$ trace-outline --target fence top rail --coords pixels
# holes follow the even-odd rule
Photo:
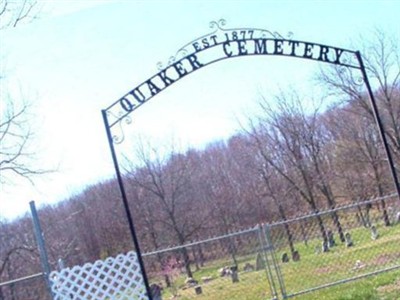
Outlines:
[[[297,222],[301,220],[307,219],[318,216],[326,215],[330,213],[353,208],[361,205],[365,205],[374,203],[383,200],[395,197],[398,194],[394,193],[385,196],[346,205],[335,208],[334,209],[326,210],[316,213],[312,213],[299,217],[284,221],[280,221],[276,222],[263,224],[263,226],[272,227],[294,222]],[[143,257],[159,254],[171,251],[179,250],[183,248],[195,246],[203,243],[210,242],[230,237],[241,235],[247,233],[254,232],[259,230],[259,225],[255,225],[254,227],[247,229],[231,233],[225,235],[217,236],[203,240],[187,243],[182,245],[174,246],[157,250],[152,251],[142,254]]]
[[[45,275],[45,273],[41,273],[43,272],[39,273],[23,277],[7,281],[4,282],[0,282],[0,287],[8,285],[13,284],[24,281],[32,279],[39,277],[41,277]]]
[[[379,201],[388,199],[397,196],[397,193],[387,195],[369,200],[359,202],[341,206],[336,208],[327,210],[321,211],[317,213],[312,213],[308,214],[295,218],[289,220],[281,221],[270,223],[265,224],[265,226],[271,226],[269,227],[277,226],[294,222],[296,222],[318,216],[321,216],[344,210],[350,209],[356,207],[358,207],[362,205],[372,204]]]
[[[177,246],[162,249],[149,252],[142,254],[143,257],[148,256],[176,250],[179,250],[183,248],[190,247],[204,243],[219,240],[225,238],[241,235],[243,234],[257,231],[259,228],[257,224],[255,227],[240,231],[231,233],[225,235],[213,237],[208,239],[192,242]]]

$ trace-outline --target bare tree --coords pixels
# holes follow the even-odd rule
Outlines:
[[[0,220],[0,282],[11,280],[20,277],[34,274],[40,272],[40,265],[33,231],[31,227],[31,220],[25,217],[18,220],[18,222],[7,223]],[[19,299],[23,295],[31,299],[39,299],[40,297],[34,296],[35,292],[29,289],[33,286],[22,286],[8,285],[0,288],[0,299]]]
[[[15,27],[20,24],[24,23],[28,23],[32,21],[37,18],[39,13],[41,9],[41,6],[37,0],[21,0],[17,1],[9,0],[0,0],[0,29]]]
[[[390,37],[382,31],[376,29],[374,39],[361,41],[366,70],[375,91],[375,96],[388,142],[398,169],[400,165],[400,72],[399,39],[395,37]],[[334,67],[322,70],[318,78],[319,82],[329,89],[331,93],[339,97],[339,104],[353,114],[351,117],[359,120],[363,124],[358,129],[355,137],[358,144],[357,148],[364,156],[365,162],[372,172],[377,190],[375,194],[382,196],[388,191],[384,188],[388,173],[383,171],[385,164],[381,144],[377,130],[371,127],[375,123],[373,112],[363,86],[359,81],[359,74],[346,69]],[[384,199],[380,203],[382,208],[383,218],[386,225],[390,225]]]
[[[166,234],[170,233],[175,242],[182,246],[189,241],[201,229],[207,221],[207,217],[200,214],[201,210],[201,203],[191,200],[192,194],[191,174],[195,172],[194,167],[186,158],[184,154],[177,153],[173,144],[165,154],[161,154],[161,150],[156,150],[150,147],[146,147],[141,144],[137,151],[137,158],[143,166],[139,168],[130,161],[128,180],[130,183],[142,188],[152,194],[154,203],[154,207],[158,210],[158,220],[166,230]],[[181,252],[183,259],[187,276],[192,277],[189,254],[186,248],[182,248]]]
[[[28,150],[30,141],[32,140],[33,136],[30,126],[32,119],[32,115],[30,115],[31,105],[25,101],[19,101],[15,95],[11,95],[7,93],[6,88],[2,87],[0,91],[0,170],[1,174],[0,179],[0,184],[11,184],[13,176],[21,177],[31,181],[35,175],[44,174],[44,170],[31,164],[33,160],[33,153]],[[18,1],[0,0],[0,29],[10,28],[15,27],[22,23],[31,21],[37,17],[42,6],[35,0],[24,0]],[[5,74],[0,74],[1,85],[5,85]]]
[[[289,95],[282,92],[281,95],[276,96],[274,100],[278,108],[269,105],[267,99],[263,98],[261,102],[262,114],[258,120],[258,124],[252,126],[251,136],[265,164],[274,170],[282,179],[286,181],[296,193],[309,204],[314,213],[319,213],[320,199],[325,199],[330,210],[336,207],[336,203],[332,183],[334,175],[329,163],[327,151],[323,149],[326,145],[324,134],[320,121],[320,115],[318,108],[313,111],[306,113],[301,104],[301,99],[296,93]],[[331,215],[341,240],[344,241],[343,230],[337,213],[332,211]],[[317,217],[321,235],[326,243],[327,238],[322,218]]]
[[[278,213],[282,222],[287,220],[287,214],[284,205],[284,199],[292,196],[290,194],[292,190],[288,185],[286,181],[281,180],[279,175],[277,171],[273,169],[267,164],[263,163],[265,164],[261,164],[262,167],[260,171],[263,181],[265,188],[265,196],[271,199],[278,209]],[[296,251],[294,244],[293,235],[288,223],[284,222],[284,227],[289,246],[291,253],[293,259]]]
[[[369,40],[361,39],[362,52],[368,76],[375,91],[375,96],[382,119],[386,136],[387,136],[396,161],[400,163],[400,49],[398,37],[393,37],[389,36],[382,31],[376,30],[373,39]],[[322,69],[317,79],[323,86],[327,87],[331,94],[337,96],[341,105],[350,102],[357,105],[359,109],[364,111],[366,116],[370,117],[370,123],[374,122],[373,112],[371,107],[363,85],[359,81],[360,75],[358,72],[333,66],[332,68]]]
[[[325,121],[333,137],[332,150],[336,155],[334,166],[340,175],[337,179],[337,185],[341,185],[342,189],[347,195],[343,196],[350,198],[354,202],[359,202],[360,199],[366,199],[371,198],[377,195],[381,197],[390,192],[390,176],[386,167],[385,155],[382,150],[380,139],[375,125],[368,116],[365,115],[365,112],[359,109],[358,103],[349,103],[341,108],[336,108],[330,111],[325,114]],[[387,213],[385,201],[383,199],[380,203],[383,219],[386,226],[390,226],[390,221]],[[365,221],[365,225],[369,227],[369,213],[370,205],[367,204],[365,220],[361,213],[361,218]],[[351,126],[345,121],[351,118],[352,122]]]
[[[30,127],[31,117],[30,113],[31,107],[27,101],[21,101],[7,90],[5,80],[5,74],[0,72],[0,185],[11,184],[15,177],[21,177],[32,181],[33,176],[41,174],[45,172],[38,167],[32,167],[33,153],[28,151],[33,135]],[[0,223],[0,281],[13,279],[17,276],[26,276],[38,271],[38,262],[33,235],[28,233],[31,226],[30,220],[25,217],[13,223]],[[0,0],[0,30],[6,29],[10,30],[20,24],[31,21],[37,17],[41,6],[36,0],[24,0],[18,1]],[[23,287],[24,296],[33,299],[45,298],[40,293],[40,288],[29,291],[29,287]],[[0,298],[15,299],[17,292],[14,286],[11,286],[10,293],[5,295],[3,291],[0,291]]]
[[[33,152],[29,151],[29,145],[33,138],[33,134],[30,128],[31,116],[29,112],[30,107],[29,104],[23,103],[19,106],[9,99],[8,101],[2,95],[1,100],[3,103],[0,113],[0,174],[0,184],[7,184],[12,183],[15,175],[26,179],[32,182],[34,176],[43,174],[49,172],[45,170],[31,165],[35,155]]]

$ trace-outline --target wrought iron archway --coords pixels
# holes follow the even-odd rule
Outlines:
[[[226,59],[238,57],[263,55],[274,56],[284,56],[311,60],[336,65],[348,70],[353,69],[359,70],[368,93],[376,124],[383,144],[398,198],[400,199],[400,188],[396,171],[374,96],[360,52],[332,46],[292,39],[292,33],[285,37],[278,33],[267,30],[254,28],[241,28],[225,29],[226,22],[222,19],[217,22],[211,22],[210,27],[213,31],[186,44],[177,51],[175,55],[171,56],[167,64],[157,63],[159,70],[155,75],[138,85],[102,111],[105,128],[124,207],[129,225],[131,236],[138,255],[139,264],[142,271],[144,282],[147,292],[148,298],[152,300],[148,279],[145,270],[138,241],[125,190],[114,145],[124,141],[123,124],[131,122],[130,114],[159,93],[184,77],[208,65]]]

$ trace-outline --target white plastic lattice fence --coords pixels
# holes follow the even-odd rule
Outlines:
[[[121,254],[115,257],[110,257],[104,260],[99,260],[93,263],[87,263],[82,266],[75,266],[72,268],[66,268],[59,271],[54,271],[50,273],[50,278],[52,282],[52,287],[53,295],[55,300],[65,300],[69,299],[80,300],[139,300],[147,300],[146,292],[140,267],[138,261],[137,256],[135,252],[129,252],[126,254]]]

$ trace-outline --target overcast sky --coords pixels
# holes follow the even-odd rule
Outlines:
[[[209,22],[225,18],[227,28],[253,27],[276,31],[284,35],[292,31],[295,39],[348,48],[356,47],[360,36],[367,39],[377,27],[395,36],[400,37],[399,15],[400,1],[271,1],[265,0],[247,1],[82,1],[43,1],[43,12],[39,19],[31,24],[1,31],[1,68],[7,79],[1,81],[1,89],[20,94],[34,103],[32,125],[35,130],[36,163],[41,167],[59,169],[34,182],[35,186],[26,181],[15,180],[15,184],[1,187],[0,216],[10,218],[28,211],[28,202],[35,199],[38,204],[57,202],[79,192],[86,186],[115,175],[112,164],[100,111],[140,83],[157,73],[157,63],[166,61],[182,46],[198,37],[211,32]],[[133,123],[123,129],[127,137],[124,148],[125,153],[135,143],[137,134],[161,144],[170,140],[172,136],[182,144],[200,147],[214,140],[225,139],[239,130],[238,118],[253,111],[255,102],[261,93],[270,95],[287,86],[303,91],[313,90],[312,77],[318,67],[318,63],[277,57],[252,57],[228,60],[204,68],[173,85],[132,114]]]

